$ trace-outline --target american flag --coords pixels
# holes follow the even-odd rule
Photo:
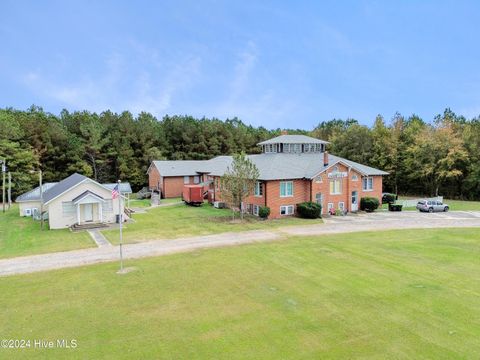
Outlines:
[[[115,184],[117,185],[113,188],[112,193],[112,199],[116,199],[119,195],[119,184]]]

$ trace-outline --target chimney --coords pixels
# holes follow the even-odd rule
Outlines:
[[[329,156],[328,151],[325,151],[324,154],[324,166],[328,166],[329,162]]]
[[[286,130],[282,130],[281,133],[281,135],[288,135],[288,131]]]

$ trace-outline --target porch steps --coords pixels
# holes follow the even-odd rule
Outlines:
[[[71,230],[76,231],[93,229],[109,227],[108,226],[106,223],[86,223],[84,224],[75,224],[71,226]]]

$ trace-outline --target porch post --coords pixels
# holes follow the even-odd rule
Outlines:
[[[99,211],[99,218],[100,222],[103,222],[103,205],[102,203],[98,203]]]
[[[77,211],[77,224],[80,225],[80,204],[77,204],[76,208],[77,207],[77,209],[76,209]]]

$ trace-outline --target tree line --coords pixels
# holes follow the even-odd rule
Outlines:
[[[259,153],[257,143],[280,134],[282,129],[269,129],[247,125],[237,118],[223,120],[203,118],[199,119],[189,116],[165,116],[160,120],[145,111],[134,117],[130,112],[115,113],[110,111],[99,113],[85,111],[71,112],[64,110],[58,115],[51,114],[36,106],[32,106],[28,110],[0,109],[0,158],[5,158],[13,181],[12,192],[15,196],[32,188],[37,182],[35,171],[39,169],[43,171],[45,182],[61,180],[74,172],[78,172],[102,182],[113,182],[120,179],[130,182],[135,191],[148,184],[146,172],[152,160],[171,159],[207,159],[220,155],[244,153]],[[330,141],[329,150],[333,154],[388,171],[390,175],[384,178],[384,190],[401,194],[442,195],[452,198],[480,199],[480,118],[467,119],[447,109],[430,123],[415,115],[407,118],[398,113],[388,120],[379,115],[371,127],[362,125],[355,119],[321,121],[313,130],[289,129],[288,134],[304,134]]]

